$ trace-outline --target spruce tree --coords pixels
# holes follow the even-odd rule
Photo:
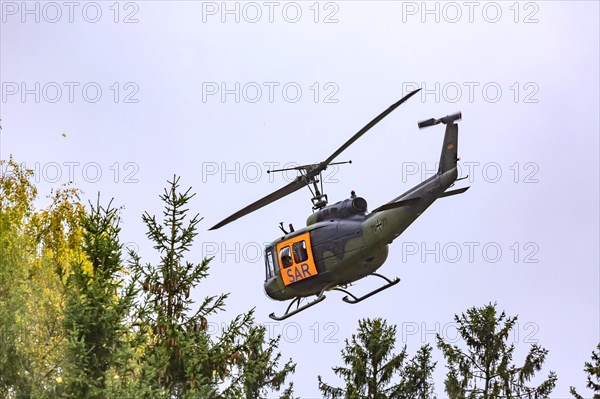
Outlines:
[[[266,337],[266,327],[262,325],[252,325],[239,339],[238,350],[232,356],[232,362],[239,367],[234,377],[240,384],[232,384],[233,389],[226,393],[238,397],[248,399],[257,399],[266,398],[270,391],[279,391],[284,385],[286,380],[295,370],[296,365],[291,359],[286,362],[281,369],[278,369],[281,358],[281,353],[277,352],[281,336],[273,337]],[[293,382],[282,391],[281,398],[293,399]]]
[[[435,397],[433,380],[432,375],[434,369],[437,363],[432,361],[431,353],[433,349],[428,343],[419,349],[414,357],[407,364],[402,375],[402,381],[399,385],[399,390],[389,397],[413,399],[434,399]]]
[[[586,386],[593,391],[593,399],[600,399],[600,342],[597,346],[597,351],[592,351],[592,362],[585,362],[584,366],[584,370],[587,375],[587,382]],[[577,392],[575,388],[571,386],[570,389],[570,393],[577,399],[583,399],[583,397]]]
[[[133,282],[125,282],[127,277],[124,273],[121,257],[122,248],[118,237],[120,229],[118,211],[109,204],[106,208],[100,206],[98,201],[97,207],[92,206],[90,211],[83,219],[83,256],[71,265],[71,271],[67,278],[66,291],[66,303],[64,311],[64,323],[68,340],[65,357],[62,363],[63,374],[56,388],[61,397],[77,399],[110,398],[119,395],[121,382],[126,383],[126,360],[121,355],[131,352],[127,349],[137,344],[130,340],[131,326],[127,323],[137,295]]]
[[[518,367],[512,364],[515,346],[507,342],[518,317],[507,317],[504,311],[498,315],[495,304],[489,304],[480,308],[472,307],[460,316],[454,315],[458,331],[466,347],[464,348],[448,343],[438,334],[437,343],[447,361],[448,374],[445,383],[445,390],[451,399],[458,398],[482,398],[486,399],[507,398],[548,398],[555,385],[557,378],[555,372],[550,372],[546,380],[537,386],[526,385],[542,367],[548,351],[536,344],[532,345],[522,365]]]
[[[416,398],[425,397],[429,398],[433,390],[432,372],[436,364],[431,364],[430,347],[422,347],[418,354],[405,365],[407,356],[406,345],[398,355],[393,353],[396,341],[396,325],[388,325],[386,321],[379,318],[372,320],[367,318],[359,321],[358,333],[352,335],[351,341],[345,340],[345,347],[342,351],[342,357],[346,367],[334,367],[333,371],[345,382],[345,387],[334,387],[323,382],[321,376],[318,376],[319,388],[325,398],[368,399]]]
[[[148,213],[144,213],[142,218],[148,229],[147,234],[159,256],[158,264],[142,264],[138,254],[131,252],[132,267],[142,275],[143,305],[141,309],[143,323],[152,330],[143,356],[140,380],[145,388],[145,397],[210,398],[219,397],[219,391],[234,366],[233,356],[239,349],[236,340],[252,323],[253,311],[239,315],[231,322],[214,341],[207,331],[208,317],[223,310],[227,294],[208,296],[196,307],[190,293],[208,274],[210,259],[206,258],[197,263],[184,259],[190,249],[197,234],[198,223],[202,220],[197,214],[189,218],[189,202],[194,196],[189,188],[182,193],[179,189],[179,177],[175,176],[160,198],[164,203],[163,219],[159,221]]]

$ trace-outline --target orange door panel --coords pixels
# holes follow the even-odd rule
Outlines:
[[[310,238],[310,233],[307,232],[303,234],[277,244],[277,253],[281,275],[284,283],[286,286],[319,274],[314,263]]]

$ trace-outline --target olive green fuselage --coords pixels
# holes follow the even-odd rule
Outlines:
[[[351,283],[369,275],[381,267],[387,258],[389,245],[413,223],[420,215],[454,183],[457,178],[456,159],[454,159],[454,166],[431,177],[388,203],[406,202],[406,204],[392,209],[382,210],[367,214],[358,200],[365,202],[360,198],[354,197],[324,208],[309,216],[306,227],[287,234],[266,247],[265,257],[272,253],[274,265],[267,264],[267,278],[264,285],[266,294],[277,301],[320,294],[324,290]],[[277,244],[306,233],[310,232],[310,237],[313,259],[318,274],[307,277],[286,286],[281,275],[280,258],[276,252]]]

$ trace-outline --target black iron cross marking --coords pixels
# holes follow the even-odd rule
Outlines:
[[[384,224],[385,226],[385,221],[380,221],[382,220],[377,219],[374,225],[371,226],[373,232],[380,231],[382,231]]]

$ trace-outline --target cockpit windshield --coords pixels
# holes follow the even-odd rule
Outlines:
[[[278,270],[275,265],[274,258],[273,247],[269,247],[265,249],[265,254],[266,280],[268,280],[276,276]]]

